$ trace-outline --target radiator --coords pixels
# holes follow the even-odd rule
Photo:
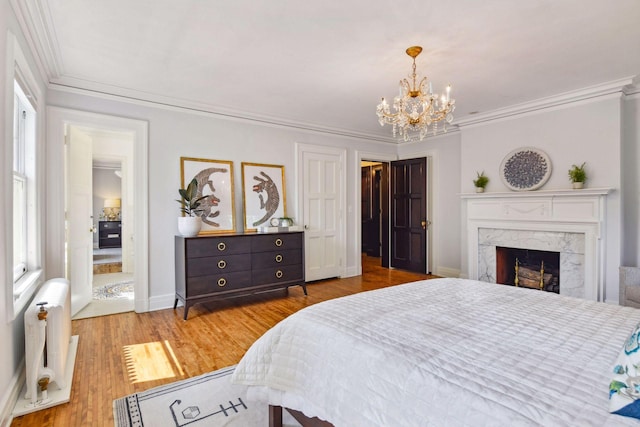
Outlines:
[[[25,399],[30,399],[34,405],[38,398],[38,386],[42,388],[42,400],[46,400],[47,396],[46,389],[52,381],[61,389],[66,387],[65,372],[71,339],[71,303],[69,282],[65,279],[59,278],[49,280],[41,287],[24,314],[25,330],[25,351],[26,385]]]

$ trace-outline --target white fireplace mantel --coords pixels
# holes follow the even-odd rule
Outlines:
[[[603,284],[605,236],[606,196],[613,191],[608,188],[593,189],[492,193],[472,193],[459,195],[465,203],[467,230],[467,246],[469,277],[473,279],[481,279],[479,272],[479,254],[480,250],[479,233],[480,229],[498,230],[512,230],[516,236],[524,235],[528,232],[535,233],[549,233],[548,235],[567,233],[580,236],[584,243],[584,259],[575,275],[582,278],[578,292],[583,298],[602,301],[603,297]],[[526,242],[522,242],[522,247],[527,248]]]
[[[597,195],[606,195],[614,191],[610,188],[585,188],[580,190],[570,189],[547,190],[527,191],[494,192],[474,193],[463,193],[459,195],[464,199],[477,198],[481,199],[488,198],[525,198],[548,197],[581,197]]]

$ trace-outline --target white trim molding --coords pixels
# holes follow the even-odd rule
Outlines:
[[[623,96],[628,92],[633,92],[634,88],[634,77],[630,76],[625,78],[592,86],[585,88],[527,102],[493,110],[483,113],[466,117],[456,121],[459,128],[463,128],[503,119],[507,119],[516,116],[534,114],[541,111],[546,112],[556,108],[564,108],[568,105],[574,106],[576,102],[586,102],[599,101],[604,97],[619,97]]]
[[[30,201],[34,206],[35,217],[27,219],[32,224],[28,226],[34,238],[30,238],[28,261],[30,274],[24,278],[20,291],[16,296],[14,286],[5,286],[6,310],[7,321],[11,322],[26,305],[37,289],[43,283],[42,272],[46,265],[45,260],[45,240],[43,234],[43,225],[45,214],[45,179],[44,175],[45,155],[45,140],[43,135],[45,103],[39,82],[31,68],[23,50],[14,34],[10,30],[7,34],[6,46],[7,52],[5,82],[5,115],[2,119],[5,123],[5,136],[6,141],[3,162],[4,169],[8,175],[3,189],[4,205],[8,207],[13,206],[12,172],[13,168],[13,144],[8,141],[13,141],[14,101],[14,80],[18,80],[25,91],[35,110],[36,119],[34,156],[36,161],[33,166],[35,178],[34,185],[32,190],[35,196]],[[5,258],[6,266],[12,266],[6,269],[5,284],[14,283],[12,259],[13,235],[13,211],[9,210],[5,215],[3,234],[7,243],[2,254]]]
[[[60,53],[56,35],[53,29],[52,18],[47,0],[10,0],[10,3],[15,13],[22,32],[25,36],[30,49],[34,54],[37,65],[42,78],[47,81],[60,76],[63,74],[63,67],[59,58],[62,57]]]
[[[149,249],[148,244],[149,236],[148,221],[149,217],[148,194],[148,122],[144,121],[56,107],[47,107],[47,158],[50,165],[65,165],[64,155],[65,127],[71,125],[107,130],[129,132],[133,134],[134,169],[133,184],[134,191],[133,198],[135,202],[134,212],[134,278],[135,312],[145,312],[149,310]],[[47,201],[47,278],[58,277],[65,277],[65,264],[64,260],[65,248],[65,222],[64,201],[63,197],[49,197]],[[47,167],[47,194],[65,195],[64,174],[64,167]]]

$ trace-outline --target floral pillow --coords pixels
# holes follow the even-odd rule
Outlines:
[[[639,323],[626,341],[616,361],[613,371],[614,375],[609,387],[609,394],[610,402],[609,409],[611,413],[640,419],[640,349],[639,345],[640,325]]]

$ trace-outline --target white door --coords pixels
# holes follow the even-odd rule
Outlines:
[[[345,154],[343,150],[324,149],[320,147],[303,147],[300,151],[303,182],[303,220],[305,231],[305,281],[311,281],[340,276],[346,246],[344,242],[343,197],[345,193],[345,185],[343,175]]]
[[[92,300],[92,269],[94,224],[92,214],[92,138],[70,125],[67,137],[67,161],[66,165],[67,179],[66,217],[67,227],[67,274],[71,287],[71,305],[72,317]]]

